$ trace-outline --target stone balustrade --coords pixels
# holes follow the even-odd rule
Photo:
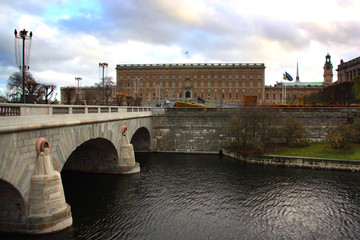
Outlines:
[[[95,106],[91,105],[87,106],[75,105],[57,105],[35,104],[0,104],[0,132],[6,132],[35,129],[39,129],[57,126],[66,126],[84,124],[91,122],[99,122],[110,121],[134,118],[147,117],[152,115],[151,108],[147,107],[121,106]]]

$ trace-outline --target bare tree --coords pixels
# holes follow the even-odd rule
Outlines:
[[[41,91],[40,89],[42,97],[45,104],[48,104],[50,100],[53,96],[55,92],[56,88],[56,86],[55,85],[45,84],[41,84]]]
[[[20,101],[22,93],[23,93],[23,86],[22,82],[23,80],[22,76],[23,72],[17,72],[15,73],[14,73],[9,77],[7,86],[9,91],[9,96],[11,99],[11,101],[16,102]],[[40,84],[36,82],[36,81],[32,75],[28,70],[25,74],[25,95],[31,95],[35,97],[37,101],[38,100],[40,96]]]
[[[115,84],[112,78],[112,77],[107,76],[109,77],[105,77],[104,80],[97,84],[96,85],[95,83],[96,87],[102,88],[103,96],[103,105],[109,105],[109,99],[112,94],[112,86],[115,85]]]

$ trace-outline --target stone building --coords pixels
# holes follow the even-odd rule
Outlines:
[[[193,100],[200,99],[206,101],[222,102],[242,104],[245,95],[253,95],[257,96],[259,102],[264,100],[265,86],[265,67],[264,63],[256,64],[228,63],[206,63],[204,64],[122,64],[116,66],[117,92],[126,95],[131,95],[142,98],[142,103],[151,102],[157,102],[162,103],[168,100]]]
[[[323,76],[324,78],[323,82],[301,82],[300,80],[298,64],[297,65],[297,73],[295,82],[287,82],[289,81],[277,83],[273,86],[265,86],[265,104],[299,104],[299,101],[302,96],[309,95],[317,92],[323,88],[332,84],[333,80],[333,67],[331,61],[331,57],[328,53],[325,58],[326,58],[325,63],[323,68],[324,72]]]
[[[360,75],[360,57],[358,57],[346,62],[344,62],[342,58],[339,65],[338,64],[338,69],[336,70],[338,75],[338,83],[352,81],[358,76]]]

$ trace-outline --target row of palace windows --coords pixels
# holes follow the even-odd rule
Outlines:
[[[171,79],[175,80],[177,74],[152,74],[152,79],[155,80],[157,79],[157,75],[160,80],[164,79],[163,76],[167,80],[171,78]],[[205,79],[207,76],[207,79],[212,79],[212,74],[208,73],[210,74],[193,74],[192,79]],[[138,76],[134,73],[132,78],[130,74],[126,74],[126,79],[129,80]],[[231,74],[227,74],[227,79],[233,79],[233,75]],[[252,73],[248,75],[250,79],[254,79],[254,74]],[[263,75],[259,74],[258,73],[257,78],[257,79],[261,80]],[[120,74],[120,80],[124,80],[125,75]],[[146,79],[149,80],[151,74],[145,74]],[[217,74],[213,74],[213,79],[219,79]],[[226,74],[221,74],[221,79],[226,79]],[[240,74],[234,74],[235,79],[239,79]],[[188,79],[191,80],[190,74],[186,74],[186,78],[184,79]],[[244,72],[242,75],[241,73],[242,79],[246,79],[246,75]],[[178,80],[182,79],[182,74],[178,74]],[[139,78],[143,80],[143,74],[139,74]]]
[[[244,92],[241,94],[237,92],[233,94],[231,92],[226,95],[225,93],[215,93],[213,94],[214,98],[214,100],[218,100],[220,96],[222,99],[225,99],[225,97],[229,97],[226,99],[231,100],[239,100],[240,95],[242,100],[246,94]],[[163,96],[165,96],[165,99],[174,98],[172,99],[179,98],[183,98],[183,95],[180,91],[177,95],[174,91],[172,93],[171,91],[169,92],[164,93],[166,94],[160,93],[159,100],[163,100]],[[205,98],[207,98],[209,100],[211,99],[212,95],[210,92],[206,94],[207,93],[201,92],[199,95],[196,91],[194,94],[194,98],[200,97],[204,99]],[[146,100],[150,101],[150,95],[148,92],[146,95]],[[154,92],[152,95],[152,100],[156,100],[156,95]],[[259,100],[261,97],[261,92],[258,92],[257,94]],[[250,95],[254,95],[254,92],[250,92]],[[143,97],[143,95],[144,94],[140,93],[140,97]]]
[[[194,87],[205,87],[205,85],[208,87],[213,87],[211,86],[217,87],[218,85],[218,81],[214,81],[212,85],[212,81],[207,81],[205,84],[205,81],[200,81],[198,85],[198,81],[194,81]],[[249,86],[251,87],[255,86],[260,87],[262,86],[262,81],[260,80],[256,81],[252,80],[249,81]],[[171,83],[171,87],[176,87],[176,82],[174,81],[168,82],[170,81],[166,81],[165,84],[166,87],[169,87]],[[132,82],[128,81],[126,86],[123,85],[123,82],[120,82],[120,87],[126,87],[130,88],[131,87],[131,83]],[[246,85],[246,80],[244,80],[240,82],[243,87],[247,86]],[[235,81],[234,84],[235,87],[239,87],[240,84],[239,81]],[[234,82],[230,81],[228,83],[228,87],[233,87],[233,83]],[[225,87],[226,86],[226,82],[222,81],[220,86]],[[144,87],[143,81],[140,81],[139,87]],[[150,82],[146,80],[146,87],[150,87]],[[159,80],[159,86],[163,88],[163,82]],[[186,81],[185,86],[189,87],[191,82],[187,82]],[[182,82],[178,82],[178,87],[182,87]],[[156,86],[156,82],[154,81],[153,80],[152,85],[154,87]]]

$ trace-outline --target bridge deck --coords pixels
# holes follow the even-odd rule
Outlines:
[[[24,130],[37,129],[84,124],[100,122],[112,121],[135,118],[147,117],[152,116],[151,108],[145,107],[103,106],[91,106],[69,105],[56,105],[34,104],[0,104],[0,133],[5,132],[23,131]]]

